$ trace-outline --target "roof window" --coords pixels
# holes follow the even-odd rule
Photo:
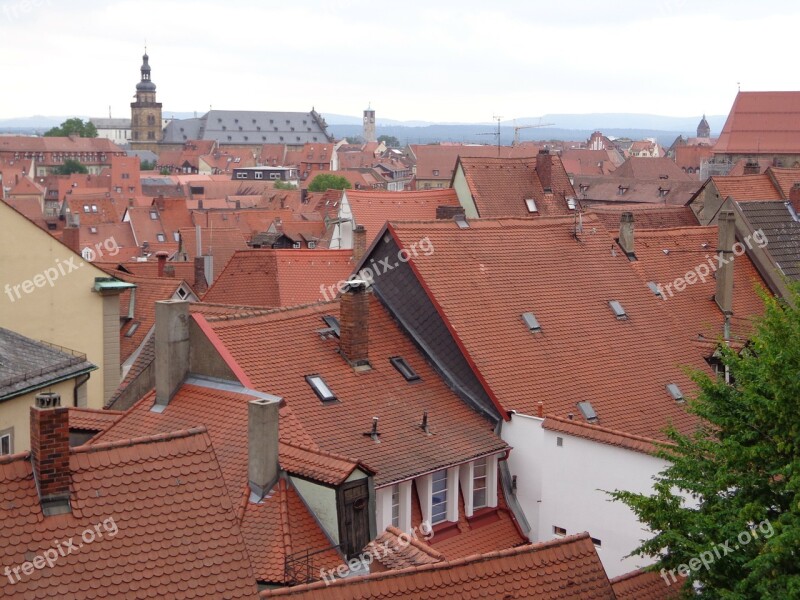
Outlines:
[[[576,403],[578,407],[586,421],[590,423],[596,423],[598,419],[597,413],[589,401],[584,401]]]
[[[529,198],[525,200],[526,206],[529,213],[534,213],[538,212],[535,199],[531,198]]]
[[[420,380],[420,377],[414,370],[405,360],[404,358],[397,356],[399,357],[392,357],[389,359],[391,363],[404,377],[408,381]]]
[[[608,303],[618,320],[624,320],[628,318],[627,314],[619,301],[615,300],[612,300]]]
[[[674,400],[678,402],[684,402],[684,397],[679,387],[675,383],[671,383],[666,385],[667,390]]]
[[[324,403],[328,403],[336,401],[337,399],[335,395],[327,385],[321,376],[317,375],[309,375],[304,378],[311,387],[319,398]]]
[[[541,326],[536,318],[532,312],[526,312],[521,315],[522,319],[531,332],[541,332]]]

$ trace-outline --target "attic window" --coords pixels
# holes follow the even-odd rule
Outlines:
[[[176,230],[173,234],[174,240],[176,242],[180,242],[180,233],[177,231]]]
[[[651,281],[647,283],[648,288],[659,298],[663,298],[663,295],[659,285],[652,281]]]
[[[134,322],[125,334],[125,337],[131,337],[134,335],[140,324],[139,322]]]
[[[161,242],[165,242],[166,241],[166,237],[164,233],[157,233],[157,241]]]
[[[526,206],[529,213],[533,213],[538,212],[538,210],[536,204],[535,199],[531,198],[529,198],[525,200]]]
[[[576,200],[573,198],[567,198],[567,205],[569,210],[575,210],[576,208]]]
[[[438,169],[434,169],[433,172],[433,176],[439,176],[439,171]]]
[[[389,359],[391,363],[404,377],[408,381],[420,380],[420,377],[414,370],[405,360],[404,358],[397,356],[399,357],[392,357]]]
[[[97,205],[93,204],[92,203],[91,208],[92,213],[96,213],[98,212],[98,208]]]
[[[593,407],[589,401],[583,401],[576,404],[587,422],[592,423],[596,423],[598,419],[596,412]]]
[[[84,205],[83,207],[83,211],[86,213],[88,213],[90,212],[90,208],[89,205]]]
[[[311,387],[322,402],[327,403],[337,401],[336,397],[324,381],[320,375],[309,375],[304,377]]]
[[[178,288],[176,292],[179,297],[183,300],[188,296],[188,293],[182,286]]]
[[[541,326],[536,318],[532,312],[526,312],[521,315],[522,319],[531,332],[541,332]]]
[[[557,526],[553,526],[553,531],[554,535],[561,536],[565,536],[567,535],[567,531],[565,528]]]
[[[97,228],[92,226],[92,227],[89,228],[90,233],[95,234],[97,233]]]
[[[618,320],[624,320],[628,318],[627,314],[619,301],[615,300],[609,301],[609,305]]]
[[[157,211],[153,210],[152,209],[149,213],[151,221],[152,220],[156,220],[158,219],[158,215]]]
[[[667,390],[676,402],[684,402],[684,397],[682,393],[677,384],[671,383],[666,385]]]

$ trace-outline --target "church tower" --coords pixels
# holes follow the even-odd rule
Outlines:
[[[697,138],[710,138],[710,127],[705,115],[703,115],[702,119],[697,127]]]
[[[141,150],[146,149],[155,150],[162,137],[162,104],[156,101],[156,86],[151,79],[151,69],[149,63],[149,57],[145,49],[141,71],[141,80],[136,86],[136,101],[131,104],[131,148]]]
[[[373,142],[377,141],[376,132],[375,115],[375,111],[370,107],[364,111],[363,122],[363,137],[366,142]]]

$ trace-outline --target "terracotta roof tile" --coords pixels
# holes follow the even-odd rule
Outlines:
[[[611,582],[617,600],[673,600],[681,597],[681,583],[677,582],[668,586],[658,572],[646,572],[641,569],[613,578]]]
[[[614,177],[620,177],[641,180],[649,180],[670,179],[678,181],[687,181],[695,179],[686,173],[671,159],[664,157],[653,158],[645,157],[630,157],[614,171]]]
[[[575,598],[614,599],[614,592],[587,533],[537,545],[530,545],[453,560],[389,571],[356,578],[336,580],[328,585],[322,582],[278,590],[262,592],[261,598],[286,597],[340,600],[347,598],[400,598],[424,600],[459,597],[465,600],[489,598],[528,598],[540,600]]]
[[[117,410],[93,409],[85,408],[69,407],[69,425],[70,429],[82,430],[100,432],[104,430],[116,421],[125,412]]]
[[[203,254],[214,256],[214,274],[222,272],[235,251],[247,249],[246,241],[239,228],[218,228],[212,227],[208,228],[202,227],[200,232]],[[197,254],[197,233],[195,228],[180,229],[180,234],[182,241],[183,250],[187,253],[188,261],[193,262]]]
[[[89,599],[129,597],[147,598],[168,595],[172,598],[196,598],[212,589],[214,597],[251,598],[256,592],[255,580],[244,543],[208,434],[201,428],[163,435],[71,449],[71,514],[42,518],[28,453],[0,458],[0,536],[7,541],[0,550],[0,562],[15,567],[52,548],[61,540],[79,540],[78,549],[58,558],[51,568],[42,568],[12,584],[5,576],[0,583],[3,597],[79,597]],[[92,542],[80,541],[82,533],[98,525],[99,531]]]
[[[688,227],[699,225],[698,219],[690,207],[685,206],[654,205],[630,203],[620,203],[618,204],[593,204],[588,209],[596,215],[612,235],[619,229],[621,213],[626,212],[632,212],[634,216],[635,230],[644,229]]]
[[[715,154],[725,153],[730,154],[800,154],[800,144],[797,139],[800,132],[800,91],[777,91],[745,92],[739,91],[714,149]]]
[[[795,184],[800,183],[800,169],[796,168],[784,168],[768,167],[767,172],[773,179],[780,191],[783,198],[787,200],[790,196],[791,189]]]
[[[769,175],[765,173],[758,175],[726,176],[715,176],[711,179],[721,199],[732,197],[737,201],[760,201],[781,200],[782,196],[780,191],[775,185]]]
[[[290,306],[316,302],[324,299],[321,286],[335,286],[339,281],[347,279],[355,265],[352,259],[352,250],[283,250],[261,249],[237,251],[203,298],[205,302],[269,307]],[[335,289],[327,298],[333,298],[339,291]]]
[[[607,444],[621,447],[643,453],[652,454],[657,451],[659,442],[651,438],[633,435],[623,432],[611,430],[600,426],[568,419],[553,417],[546,417],[543,423],[543,428],[548,430],[592,440]]]
[[[602,426],[636,435],[664,439],[663,430],[670,421],[680,430],[691,430],[697,421],[667,394],[666,383],[676,383],[688,395],[695,387],[681,367],[687,365],[708,371],[708,365],[661,300],[657,300],[622,252],[611,253],[614,241],[596,217],[587,213],[583,218],[583,232],[574,237],[574,218],[513,219],[492,221],[474,220],[467,229],[459,229],[454,223],[392,224],[389,229],[403,246],[427,236],[436,251],[410,260],[427,293],[434,299],[448,327],[486,383],[490,394],[506,409],[533,415],[538,413],[537,401],[543,401],[544,415],[562,417],[578,413],[577,399],[592,401]],[[543,331],[531,334],[520,317],[527,311],[533,312]],[[616,318],[608,303],[612,300],[620,301],[627,315],[623,321]]]

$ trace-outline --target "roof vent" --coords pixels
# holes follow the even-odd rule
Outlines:
[[[526,312],[521,315],[522,319],[531,332],[541,332],[541,326],[536,318],[532,312]]]
[[[679,387],[675,383],[671,383],[666,385],[667,390],[672,397],[676,402],[684,402],[684,397]]]
[[[453,216],[454,220],[458,227],[462,229],[465,229],[470,227],[468,222],[464,214],[459,213]]]
[[[619,301],[615,300],[610,300],[608,304],[614,313],[618,320],[624,320],[628,318],[627,314]]]
[[[659,285],[652,281],[647,282],[647,284],[648,288],[654,293],[654,295],[660,298],[663,298],[663,294],[661,289]]]
[[[583,401],[576,403],[578,407],[586,421],[590,423],[595,423],[599,420],[597,414],[592,405],[589,401]]]
[[[375,443],[380,443],[380,438],[379,440],[380,435],[378,431],[378,417],[373,417],[372,423],[372,427],[371,431],[363,433],[363,435],[371,438]]]

